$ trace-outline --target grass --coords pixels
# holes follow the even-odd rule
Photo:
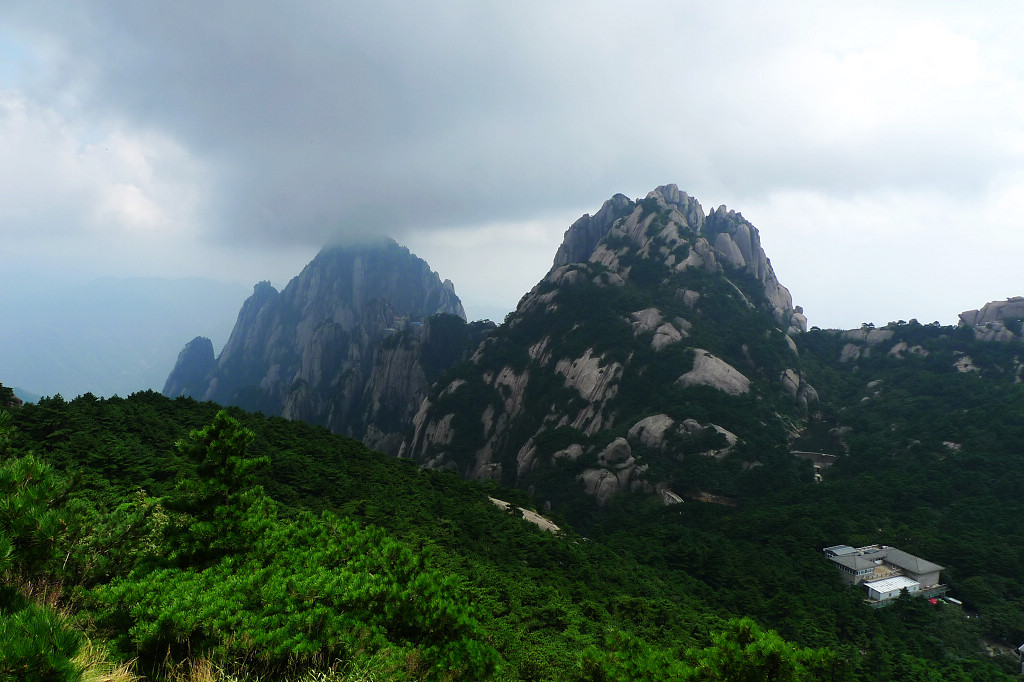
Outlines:
[[[134,661],[122,664],[117,664],[110,661],[109,653],[104,647],[95,645],[92,641],[87,639],[85,643],[72,660],[78,666],[84,670],[79,682],[137,682],[140,678],[132,672],[134,665]]]

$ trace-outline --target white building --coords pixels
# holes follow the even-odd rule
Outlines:
[[[918,582],[904,576],[898,576],[868,583],[864,583],[868,593],[868,598],[874,601],[882,601],[897,598],[902,590],[906,589],[909,594],[913,594],[920,591],[921,587]]]

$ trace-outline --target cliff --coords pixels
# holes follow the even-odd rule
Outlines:
[[[208,340],[196,338],[183,349],[163,391],[168,396],[186,395],[322,425],[338,433],[367,439],[375,447],[392,440],[397,417],[413,410],[427,388],[427,376],[418,354],[429,337],[430,317],[440,315],[454,318],[456,326],[466,327],[464,310],[451,282],[442,280],[425,262],[390,240],[375,245],[324,248],[280,293],[266,281],[256,285],[252,295],[244,302],[226,346],[215,360]],[[456,349],[456,356],[469,353],[467,348]],[[467,332],[464,342],[474,341]]]

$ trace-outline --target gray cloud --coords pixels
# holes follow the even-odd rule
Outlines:
[[[1024,12],[1010,4],[872,3],[838,7],[816,2],[530,2],[497,4],[466,2],[207,2],[139,3],[123,0],[104,3],[38,2],[0,7],[0,41],[14,46],[18,66],[0,72],[4,87],[53,120],[33,145],[53,165],[23,177],[52,189],[50,198],[24,201],[24,212],[42,230],[113,238],[127,230],[143,250],[146,229],[204,244],[315,248],[340,234],[403,234],[413,241],[496,223],[527,224],[544,215],[554,240],[581,210],[595,211],[614,191],[639,196],[657,185],[673,181],[706,204],[729,203],[801,258],[799,237],[814,229],[800,220],[800,197],[814,196],[818,216],[879,204],[917,216],[912,206],[943,204],[930,226],[936,235],[954,235],[955,224],[991,205],[1012,205],[1024,144],[1024,89],[1015,29]],[[819,294],[796,273],[779,272],[796,296]],[[11,137],[29,129],[0,111],[0,123]],[[864,215],[847,214],[831,230],[857,229]],[[551,258],[523,268],[535,282]],[[0,211],[0,230],[10,233],[15,220]],[[504,283],[518,296],[532,281]],[[101,154],[106,147],[113,140],[115,160]]]

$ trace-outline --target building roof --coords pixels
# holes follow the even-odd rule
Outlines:
[[[856,552],[856,549],[848,545],[838,545],[824,548],[823,552],[830,552],[836,556],[848,555]]]
[[[911,587],[920,586],[918,582],[907,577],[903,576],[898,576],[877,581],[864,583],[867,588],[881,593],[885,593],[906,588],[909,590]]]
[[[944,567],[893,547],[881,546],[874,545],[855,549],[850,554],[844,550],[848,546],[839,545],[825,549],[832,551],[836,555],[829,557],[832,562],[856,571],[873,567],[875,561],[881,559],[890,564],[911,573],[921,575],[944,570]]]
[[[831,557],[830,558],[831,561],[842,566],[846,567],[855,571],[875,567],[874,560],[882,557],[875,555],[866,556],[859,554],[847,554]]]
[[[885,557],[886,561],[909,572],[917,574],[922,574],[944,570],[944,567],[916,556],[895,548],[889,548]]]

